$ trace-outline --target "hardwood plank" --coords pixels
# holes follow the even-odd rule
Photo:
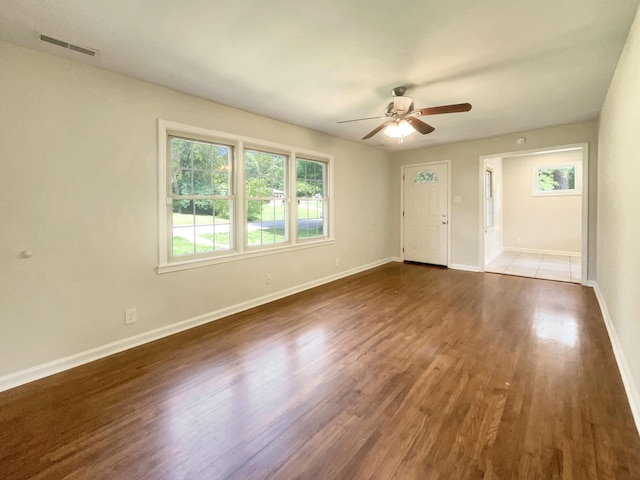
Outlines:
[[[640,479],[640,443],[593,290],[578,285],[502,275],[469,273],[419,265],[389,264],[0,394],[0,479],[115,478],[178,479],[483,479]]]

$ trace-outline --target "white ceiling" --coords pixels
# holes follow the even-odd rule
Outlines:
[[[0,39],[125,74],[217,102],[356,141],[383,121],[378,119],[338,125],[339,120],[382,115],[393,86],[406,85],[418,108],[469,101],[473,106],[472,112],[421,117],[437,129],[429,135],[412,134],[402,145],[380,133],[364,143],[390,150],[416,148],[596,118],[640,0],[397,0],[271,0],[218,0],[0,0]],[[39,41],[38,33],[100,51],[94,58]]]

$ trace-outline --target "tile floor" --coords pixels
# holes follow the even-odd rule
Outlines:
[[[530,277],[560,281],[579,283],[581,282],[581,258],[566,256],[526,253],[520,252],[504,251],[489,263],[485,265],[485,271],[488,272]]]

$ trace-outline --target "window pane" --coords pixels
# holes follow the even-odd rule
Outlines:
[[[213,171],[213,186],[214,194],[219,195],[229,195],[231,191],[230,184],[231,156],[231,150],[229,147],[217,145],[214,149],[214,155],[212,167]]]
[[[173,230],[172,234],[173,240],[173,256],[189,255],[230,248],[229,243],[229,201],[222,201],[220,205],[211,200],[180,200],[174,199],[172,216]],[[221,240],[220,246],[215,237],[216,233],[223,233]],[[214,215],[214,204],[220,212],[220,217]]]
[[[213,232],[214,226],[213,205],[213,201],[198,200],[196,202],[196,208],[195,243],[195,249],[196,253],[204,253],[213,251]]]
[[[296,196],[299,198],[325,198],[325,163],[302,159],[297,159],[296,174]]]
[[[192,195],[194,190],[193,186],[194,150],[194,142],[187,140],[176,138],[171,139],[172,155],[172,193],[176,195]]]
[[[297,210],[298,214],[298,238],[322,237],[326,236],[324,228],[324,215],[325,209],[323,200],[307,199],[298,199],[298,206]]]
[[[213,242],[214,250],[227,250],[231,248],[231,217],[232,213],[231,208],[231,200],[217,200],[214,202],[215,216],[215,220],[213,228]]]
[[[192,142],[187,140],[176,138],[172,138],[171,143],[172,159],[171,161],[172,169],[176,170],[183,169],[189,169],[193,168],[192,159]]]
[[[229,195],[230,191],[229,186],[229,171],[217,171],[213,173],[213,195]]]
[[[192,158],[193,156],[193,168],[201,170],[211,170],[213,161],[213,145],[207,143],[197,142],[193,142]]]
[[[286,157],[282,155],[252,150],[245,150],[245,172],[246,192],[247,196],[256,197],[272,197],[278,194],[284,195],[286,191],[286,180],[285,171]]]
[[[251,200],[247,202],[248,221],[247,224],[247,243],[251,246],[270,244],[283,242],[287,240],[286,233],[286,201],[280,200],[273,201]]]
[[[213,195],[212,184],[212,171],[203,171],[195,170],[193,173],[193,195]]]
[[[179,170],[174,171],[175,173],[172,177],[172,190],[173,194],[178,195],[188,195],[192,194],[193,190],[192,179],[192,171],[190,170],[179,169]]]
[[[173,195],[230,195],[230,173],[232,155],[231,148],[226,146],[177,138],[171,138],[171,145],[171,190]]]
[[[195,208],[194,202],[190,200],[178,200],[174,199],[172,207],[173,226],[172,231],[172,256],[191,255],[195,253],[195,226],[196,220],[194,207]]]

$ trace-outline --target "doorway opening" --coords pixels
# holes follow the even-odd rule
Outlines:
[[[482,271],[585,284],[586,280],[587,252],[587,209],[588,147],[586,143],[549,148],[484,156],[480,158],[481,186],[481,245],[480,254]]]

